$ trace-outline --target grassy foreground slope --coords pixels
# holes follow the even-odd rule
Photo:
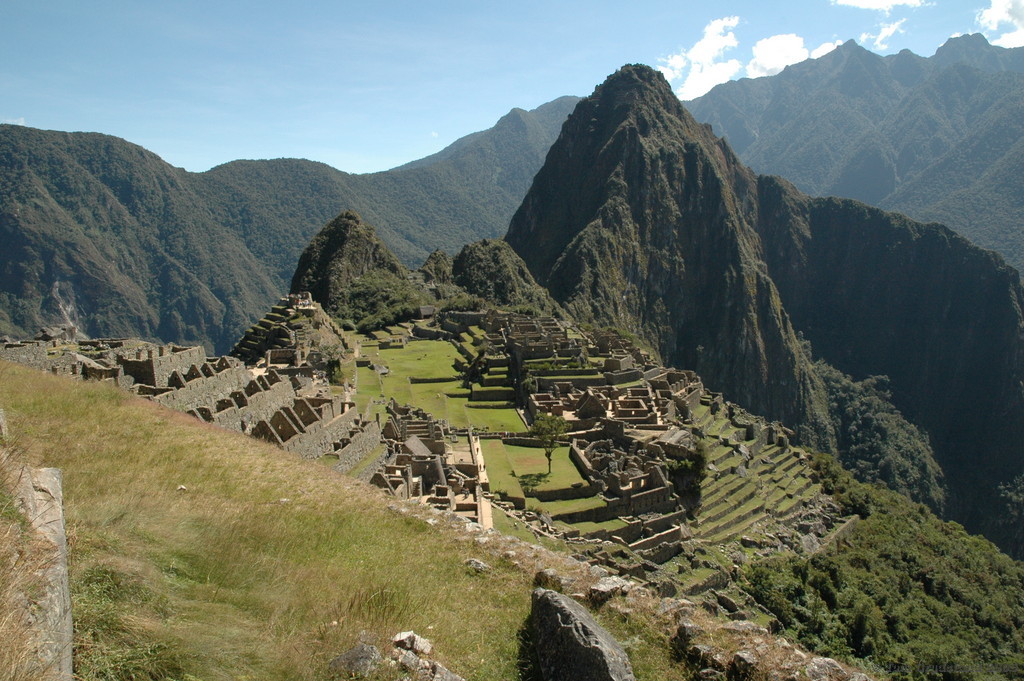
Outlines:
[[[516,557],[523,569],[498,556],[510,546],[494,537],[482,545],[442,520],[433,528],[412,512],[400,513],[387,508],[396,502],[378,491],[282,451],[126,395],[106,385],[75,382],[0,363],[0,401],[15,436],[9,442],[33,464],[62,467],[70,546],[72,595],[76,632],[76,674],[83,679],[324,679],[327,661],[356,643],[361,631],[378,645],[400,630],[414,629],[435,641],[435,658],[467,679],[512,679],[520,677],[518,635],[528,615],[532,570],[552,560],[519,543]],[[682,668],[671,668],[664,642],[650,631],[636,640],[631,653],[639,678],[681,678]],[[478,575],[463,564],[470,556],[482,559],[495,569]]]

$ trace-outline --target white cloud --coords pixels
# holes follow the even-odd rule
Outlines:
[[[843,44],[843,40],[836,40],[836,41],[824,43],[810,52],[810,58],[815,59],[820,57],[838,48]]]
[[[780,34],[757,41],[752,49],[753,59],[747,64],[746,72],[749,77],[756,77],[774,75],[780,72],[787,66],[808,59],[809,51],[805,48],[803,38],[795,34]]]
[[[889,24],[882,24],[879,28],[879,34],[862,33],[859,42],[863,43],[872,42],[875,49],[883,50],[888,48],[888,41],[896,34],[905,32],[902,27],[906,20],[905,18]]]
[[[1004,47],[1017,47],[1024,46],[1024,0],[990,0],[990,6],[986,9],[979,12],[977,16],[977,23],[989,31],[997,31],[1002,24],[1010,24],[1015,30],[1008,31],[999,36],[989,39],[993,44]]]
[[[1,122],[5,124],[10,124],[24,126],[26,125],[26,121],[24,117],[18,117],[20,118],[7,119],[3,119]]]
[[[833,4],[848,6],[856,8],[869,10],[882,11],[887,14],[896,6],[919,7],[924,6],[924,0],[832,0]]]
[[[439,137],[439,133],[435,131],[431,131],[430,136],[433,138],[437,138]]]
[[[735,59],[723,60],[726,50],[737,47],[738,43],[732,30],[739,24],[739,16],[730,16],[711,21],[704,29],[703,37],[689,49],[659,60],[662,64],[658,68],[670,82],[683,80],[683,84],[676,89],[676,93],[682,100],[689,100],[704,94],[717,84],[728,81],[743,68],[742,63]]]
[[[753,59],[746,65],[746,75],[753,78],[774,75],[782,71],[786,66],[800,62],[810,58],[818,58],[835,49],[842,44],[841,40],[824,43],[810,52],[805,46],[803,38],[795,34],[779,34],[758,41],[752,49]]]

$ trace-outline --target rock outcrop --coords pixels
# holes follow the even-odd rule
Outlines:
[[[63,504],[63,487],[61,471],[55,468],[23,469],[16,495],[17,506],[41,541],[38,550],[45,552],[46,558],[39,567],[38,580],[32,593],[24,594],[28,611],[25,615],[31,634],[34,662],[41,681],[70,681],[73,677],[72,663],[73,633],[71,602],[68,578],[68,551]]]
[[[379,271],[398,276],[405,276],[406,269],[375,233],[372,227],[364,223],[359,215],[352,211],[345,211],[328,223],[312,240],[301,255],[292,279],[291,292],[296,293],[307,291],[328,310],[333,309],[344,296],[352,282],[372,271]]]
[[[535,644],[543,677],[547,681],[575,681],[582,678],[591,681],[631,681],[635,679],[629,659],[621,647],[584,607],[572,599],[555,591],[538,588],[533,591],[532,614]]]

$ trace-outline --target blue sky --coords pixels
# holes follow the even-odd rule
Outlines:
[[[799,0],[782,3],[743,1],[703,2],[535,1],[325,2],[82,0],[0,0],[0,121],[48,129],[95,131],[119,136],[154,151],[170,163],[196,172],[238,158],[299,157],[322,161],[350,173],[382,170],[433,153],[465,134],[489,127],[512,107],[532,108],[565,94],[585,95],[622,64],[639,62],[661,67],[684,100],[723,80],[767,74],[851,38],[875,52],[888,55],[904,48],[928,57],[953,34],[982,32],[994,43],[1010,47],[1024,44],[1024,0]]]

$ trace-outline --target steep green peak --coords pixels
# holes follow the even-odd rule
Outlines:
[[[603,230],[633,242],[637,239],[630,232],[634,219],[649,209],[663,209],[666,201],[673,204],[656,222],[663,225],[672,222],[695,192],[677,192],[684,178],[690,178],[695,185],[713,187],[732,213],[739,213],[735,193],[754,186],[753,174],[741,166],[728,145],[714,136],[711,127],[697,122],[683,106],[662,74],[646,65],[626,65],[608,77],[590,96],[580,101],[564,126],[509,227],[505,239],[526,262],[537,282],[550,287],[557,269],[556,262],[566,248],[583,231],[600,221]],[[638,221],[649,225],[650,214]]]
[[[355,211],[345,211],[328,223],[312,240],[300,257],[291,285],[291,292],[309,291],[315,300],[329,311],[335,308],[348,286],[354,281],[372,271],[378,271],[404,277],[407,269],[377,236],[373,227],[365,223]]]
[[[452,282],[452,257],[445,251],[441,249],[435,249],[427,258],[419,270],[424,276],[425,281],[428,283],[447,284]]]
[[[647,65],[631,63],[620,68],[595,89],[594,93],[579,104],[574,116],[585,113],[602,120],[607,124],[618,126],[628,121],[640,125],[643,136],[655,131],[648,126],[665,116],[680,120],[692,135],[701,136],[701,126],[684,108],[663,74]]]
[[[522,258],[503,240],[484,239],[467,245],[455,256],[451,266],[453,281],[471,295],[478,296],[498,306],[528,308],[537,313],[556,314],[560,312],[559,307],[544,288],[537,283]]]

